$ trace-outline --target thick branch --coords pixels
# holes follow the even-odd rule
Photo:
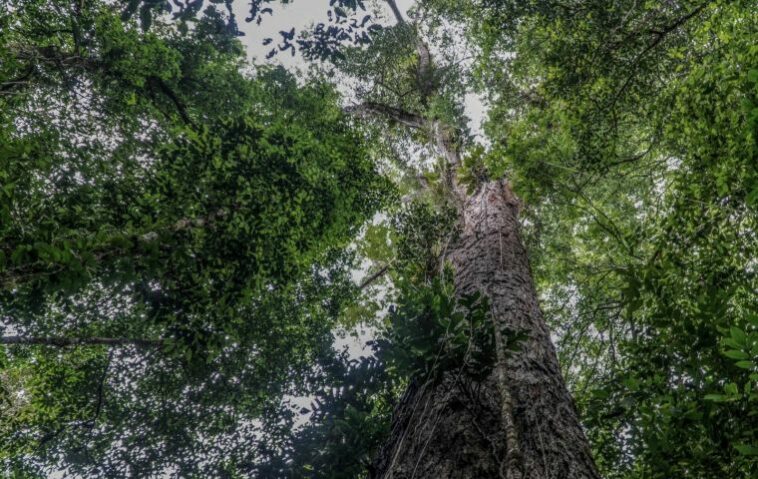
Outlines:
[[[366,102],[362,104],[346,107],[345,111],[360,117],[377,117],[392,120],[411,128],[419,129],[426,126],[426,120],[418,114],[408,112],[404,110],[375,102]]]
[[[406,22],[405,21],[395,1],[396,0],[385,0],[391,9],[393,14],[395,17],[398,24],[403,24]]]
[[[155,76],[148,77],[148,82],[156,88],[168,98],[173,103],[184,123],[188,125],[195,126],[194,122],[191,119],[184,104],[178,97],[174,91],[160,78]]]
[[[417,49],[419,56],[418,72],[417,70],[419,87],[424,98],[428,98],[433,92],[435,88],[432,67],[432,58],[427,44],[419,38],[417,41]]]
[[[0,337],[0,344],[13,345],[39,345],[59,347],[78,346],[95,346],[100,345],[113,346],[159,347],[163,345],[163,340],[156,340],[136,338],[114,338],[100,337],[80,338],[58,337],[35,337],[8,336],[4,337]]]
[[[419,57],[419,63],[417,73],[419,87],[423,96],[428,98],[433,88],[433,84],[431,72],[431,55],[427,44],[418,37],[416,44]],[[395,0],[385,0],[389,6],[398,24],[403,25],[406,23],[397,5]]]

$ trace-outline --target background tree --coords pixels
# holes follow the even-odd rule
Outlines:
[[[298,377],[310,370],[315,355],[330,347],[334,312],[351,292],[350,255],[342,249],[364,221],[371,216],[389,190],[369,156],[369,149],[338,107],[336,93],[322,82],[299,88],[293,77],[281,70],[260,68],[254,76],[243,74],[242,47],[228,36],[211,10],[196,22],[173,24],[154,19],[140,27],[103,2],[9,2],[2,10],[0,96],[3,143],[0,147],[0,263],[2,342],[3,407],[0,458],[7,474],[62,469],[85,476],[140,477],[168,472],[181,476],[215,476],[248,470],[260,455],[255,437],[265,436],[268,447],[275,447],[279,431],[288,431],[291,412],[278,407],[284,393],[295,393]]]

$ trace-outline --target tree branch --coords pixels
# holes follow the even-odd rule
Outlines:
[[[101,412],[104,400],[104,388],[109,368],[112,362],[113,354],[113,348],[109,352],[107,361],[100,380],[98,388],[96,405],[93,417],[91,421],[90,430],[92,430],[96,424]]]
[[[362,104],[346,107],[345,111],[351,114],[361,117],[379,117],[392,120],[411,128],[419,129],[424,127],[428,124],[423,117],[417,114],[408,112],[404,110],[375,102],[366,102]]]
[[[29,83],[30,80],[33,75],[34,71],[34,67],[30,65],[22,75],[7,81],[0,83],[0,94],[4,94],[18,88],[22,85]]]
[[[418,77],[417,80],[423,97],[428,97],[433,87],[433,79],[431,73],[431,55],[427,44],[417,37],[416,45],[419,56],[419,63],[417,73]],[[405,25],[406,23],[397,5],[395,0],[384,0],[389,6],[396,20],[398,25]]]
[[[186,107],[176,94],[161,78],[154,76],[148,77],[148,82],[163,94],[173,103],[184,123],[191,126],[196,126],[188,114]]]
[[[661,43],[666,36],[680,27],[701,12],[701,11],[712,2],[706,1],[687,14],[674,21],[660,30],[649,30],[651,34],[655,35],[655,39],[647,45],[644,49],[633,61],[631,65],[632,71],[616,94],[613,101],[614,105],[630,85],[639,70],[638,66],[644,57]]]
[[[432,69],[432,57],[428,46],[421,38],[417,38],[417,49],[419,56],[419,61],[417,73],[418,77],[417,79],[423,98],[428,98],[435,88],[434,81],[434,77]]]
[[[681,17],[661,30],[651,30],[650,33],[654,34],[656,37],[643,51],[639,56],[640,58],[656,47],[663,39],[667,35],[677,29],[692,18],[701,12],[710,2],[704,2],[689,13]]]
[[[389,6],[398,24],[405,24],[405,21],[395,1],[396,0],[385,0],[386,2]]]
[[[78,67],[88,70],[95,70],[103,67],[101,61],[95,58],[81,56],[77,53],[66,52],[54,46],[31,48],[17,47],[11,49],[17,59],[29,63],[27,71],[20,78],[0,84],[0,94],[22,83],[28,83],[28,80],[35,71],[34,66],[38,64],[57,67],[62,74],[69,67]],[[164,80],[151,74],[145,78],[154,91],[167,97],[175,107],[184,123],[191,126],[195,125],[188,113],[186,106],[178,96]]]
[[[381,277],[386,274],[389,269],[389,263],[380,269],[363,280],[359,286],[361,290],[369,286],[375,281]]]
[[[99,345],[112,346],[161,347],[165,342],[161,339],[121,338],[95,337],[85,338],[53,337],[34,337],[12,336],[0,337],[0,344],[11,345],[38,345],[58,347],[79,346],[97,346]]]
[[[195,218],[185,218],[177,221],[173,224],[160,230],[155,230],[139,235],[129,236],[128,240],[140,243],[148,243],[159,239],[163,233],[177,233],[193,228],[200,228],[211,227],[216,220],[226,217],[229,213],[227,209],[221,209],[205,217]],[[37,261],[7,268],[0,272],[0,287],[11,285],[15,286],[29,280],[54,274],[64,270],[64,266],[59,263],[55,269],[50,269],[42,263]],[[125,248],[118,246],[107,248],[97,248],[91,251],[97,261],[111,258],[115,255],[125,254]],[[14,251],[12,246],[9,251]],[[0,252],[4,252],[1,247]]]

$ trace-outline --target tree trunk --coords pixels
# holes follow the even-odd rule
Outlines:
[[[458,295],[480,292],[489,298],[496,332],[506,328],[528,334],[517,351],[506,351],[506,337],[496,333],[497,364],[489,378],[480,384],[451,372],[438,384],[412,384],[396,407],[391,437],[372,467],[371,477],[384,479],[441,478],[574,479],[595,479],[599,478],[572,399],[564,383],[550,335],[539,308],[526,252],[520,237],[517,202],[507,183],[502,180],[484,183],[475,194],[467,196],[461,207],[462,228],[457,242],[445,257],[455,267],[455,284]]]

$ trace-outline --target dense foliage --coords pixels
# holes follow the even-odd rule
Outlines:
[[[292,411],[278,409],[282,396],[298,387],[297,377],[309,371],[314,357],[331,348],[331,329],[341,301],[351,295],[350,254],[342,249],[390,191],[370,159],[368,147],[339,108],[335,91],[321,82],[302,87],[284,70],[260,68],[253,77],[243,73],[242,48],[208,17],[185,29],[153,19],[147,33],[104,3],[40,2],[11,2],[2,9],[1,63],[0,226],[0,315],[6,347],[2,359],[2,410],[0,458],[6,473],[65,467],[84,476],[133,477],[172,471],[182,476],[250,470],[259,456],[255,439],[269,429],[266,443],[276,443],[277,429],[288,430]]]
[[[393,407],[404,400],[400,394],[449,371],[484,376],[494,362],[486,297],[457,298],[441,256],[455,233],[455,211],[444,193],[446,173],[425,130],[405,128],[419,118],[451,131],[465,154],[455,177],[470,189],[491,178],[507,177],[520,196],[534,274],[570,389],[581,412],[599,469],[607,479],[753,477],[758,473],[758,66],[758,3],[754,0],[670,1],[602,0],[421,0],[404,22],[388,25],[361,0],[324,1],[329,20],[306,32],[284,29],[269,54],[302,52],[323,74],[298,81],[283,69],[247,65],[231,0],[155,1],[0,0],[0,331],[0,472],[10,477],[44,477],[55,470],[76,477],[255,477],[364,478],[388,433]],[[338,330],[372,327],[371,349],[359,358],[334,345]],[[485,98],[489,113],[478,140],[468,131],[463,99],[473,91]],[[260,23],[273,14],[274,0],[250,1],[247,21]],[[355,270],[368,264],[370,281],[355,285]],[[312,406],[299,410],[301,427],[291,397],[303,396]],[[352,90],[347,101],[323,77]],[[432,47],[434,59],[424,58],[420,44]],[[368,114],[380,112],[392,121],[380,123]],[[404,196],[402,204],[391,200],[393,188]],[[515,348],[518,332],[505,331]]]

